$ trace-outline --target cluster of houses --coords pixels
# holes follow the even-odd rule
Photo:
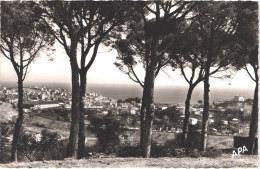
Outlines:
[[[100,112],[101,112],[104,114],[108,114],[108,110],[109,111],[113,112],[113,114],[118,114],[129,113],[133,115],[136,115],[140,113],[141,103],[136,103],[136,101],[130,101],[132,102],[124,101],[118,101],[108,97],[104,97],[96,93],[87,93],[84,100],[85,104],[85,109],[97,110],[95,111]]]
[[[58,108],[67,105],[71,104],[71,93],[64,89],[59,89],[61,88],[55,89],[48,89],[45,87],[42,88],[38,87],[25,87],[23,93],[24,91],[23,103],[25,111],[32,110],[44,109],[53,108]],[[17,89],[13,88],[6,89],[8,88],[4,87],[2,91],[2,95],[0,96],[1,100],[13,104],[14,107],[16,107],[18,103],[18,93]]]
[[[249,126],[249,121],[245,121],[241,120],[246,118],[245,117],[250,117],[253,101],[252,99],[245,99],[241,96],[234,96],[233,100],[218,102],[214,102],[210,105],[208,122],[209,130],[209,134],[219,135],[223,135],[232,134],[236,135],[238,134],[242,135],[244,134],[248,134]],[[190,112],[189,125],[193,126],[197,126],[198,130],[201,130],[202,122],[203,109],[203,105],[200,104],[190,105]],[[185,116],[184,112],[186,107],[179,105],[175,105],[176,109],[180,110],[181,114],[180,117],[182,122]],[[160,110],[165,110],[170,106],[168,105],[162,104],[158,106]]]
[[[210,107],[209,114],[209,118],[208,122],[209,126],[209,133],[219,135],[234,134],[234,135],[239,134],[248,133],[249,126],[249,122],[241,122],[245,117],[249,117],[251,113],[253,99],[246,99],[246,100],[241,96],[234,96],[233,100],[218,102],[213,102],[213,103]],[[194,108],[193,106],[191,113],[191,117],[189,123],[189,124],[193,125],[197,125],[201,126],[202,120],[202,115],[203,109],[201,108]],[[223,117],[220,121],[219,117]]]
[[[40,100],[47,101],[64,101],[68,100],[71,95],[66,89],[59,89],[61,88],[55,89],[48,89],[45,87],[42,88],[38,87],[25,87],[23,92],[24,92],[23,100],[26,101],[36,101]],[[18,98],[18,90],[15,88],[13,88],[7,89],[5,86],[2,91],[2,92],[5,97],[4,99],[9,102],[15,102]]]
[[[38,110],[54,108],[60,108],[71,109],[71,92],[68,92],[68,90],[59,88],[57,89],[49,89],[45,87],[39,88],[41,87],[25,87],[24,90],[24,95],[23,99],[24,109],[27,112],[34,110]],[[127,113],[136,114],[140,113],[141,103],[136,103],[135,101],[127,102],[119,102],[119,103],[115,100],[111,98],[102,96],[102,95],[95,93],[86,93],[83,99],[85,109],[89,109],[96,110],[99,112],[107,113],[108,110],[113,110],[116,114]],[[0,100],[11,103],[17,108],[18,98],[18,90],[15,88],[8,88],[4,87],[0,93]]]
[[[233,112],[229,112],[225,115],[229,118],[239,118],[249,116],[251,113],[253,101],[252,99],[246,99],[246,100],[241,96],[235,96],[233,100],[221,102],[214,102],[213,107],[214,105],[214,108],[222,112],[227,112],[227,110],[234,110]]]

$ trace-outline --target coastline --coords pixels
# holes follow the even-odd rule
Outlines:
[[[96,93],[100,94],[105,97],[109,97],[115,99],[115,100],[122,99],[139,97],[140,99],[142,96],[142,88],[137,85],[125,85],[121,84],[117,85],[109,84],[89,84],[87,87],[87,92],[92,93]],[[184,104],[186,97],[188,86],[155,86],[155,102],[157,103],[180,104]],[[254,90],[253,88],[238,88],[229,86],[227,87],[211,87],[210,102],[223,101],[231,100],[234,96],[238,95],[242,96],[246,99],[249,98],[253,98],[253,94]],[[25,83],[24,87],[36,86],[41,87],[45,87],[53,89],[62,88],[71,91],[71,84],[67,83]],[[191,100],[191,104],[196,104],[198,100],[203,100],[203,86],[197,86],[194,90]],[[0,89],[3,87],[10,87],[15,88],[17,84],[14,82],[0,82]]]

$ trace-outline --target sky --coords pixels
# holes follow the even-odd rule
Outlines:
[[[64,50],[60,45],[56,43],[53,47],[57,50],[51,56],[54,60],[51,62],[44,52],[40,53],[38,58],[31,64],[29,73],[26,78],[24,82],[51,83],[71,83],[71,72],[69,60],[68,56],[65,54]],[[110,84],[131,85],[135,83],[128,78],[128,76],[119,71],[119,69],[115,67],[113,63],[116,62],[117,51],[113,50],[112,51],[105,47],[101,46],[98,51],[98,54],[95,61],[89,71],[87,77],[87,84]],[[245,71],[241,70],[234,74],[232,79],[226,80],[221,80],[214,78],[210,78],[210,82],[211,86],[216,87],[230,87],[230,85],[233,87],[250,88],[254,88],[255,84],[249,77]],[[187,86],[188,84],[180,74],[182,74],[178,70],[174,72],[168,67],[163,73],[162,70],[156,79],[155,86]],[[17,77],[10,61],[8,60],[0,54],[0,82],[17,82]],[[136,72],[143,77],[144,73],[141,67],[137,67]],[[201,82],[199,85],[203,85]]]

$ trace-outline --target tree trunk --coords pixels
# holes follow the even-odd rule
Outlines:
[[[145,104],[144,102],[145,114],[143,130],[143,145],[142,150],[143,156],[144,158],[148,158],[150,157],[151,149],[152,134],[152,130],[154,111],[154,87],[155,75],[155,71],[152,66],[147,71],[147,73],[145,79],[144,90],[147,90],[143,93],[146,94],[142,97],[145,97]]]
[[[255,147],[255,140],[257,132],[258,126],[258,78],[256,78],[256,85],[254,93],[254,99],[252,108],[251,119],[250,125],[249,138],[249,149],[248,149],[250,154],[252,155],[257,153],[257,149]]]
[[[13,163],[13,161],[17,162],[17,148],[18,142],[20,135],[20,133],[23,121],[23,82],[22,77],[18,77],[18,109],[18,117],[15,124],[15,128],[14,130],[12,143],[11,154],[11,160]]]
[[[189,122],[190,113],[189,108],[190,110],[190,102],[192,94],[194,87],[193,85],[190,85],[188,91],[185,103],[185,116],[183,124],[183,129],[182,140],[182,144],[184,148],[186,145],[187,134],[187,130]]]
[[[84,114],[84,106],[83,97],[85,96],[86,90],[86,73],[85,71],[81,71],[80,74],[80,86],[81,90],[80,95],[80,115],[79,130],[79,134],[78,151],[78,158],[82,158],[85,157],[85,131]]]
[[[146,103],[145,98],[146,98],[145,95],[146,95],[145,92],[146,92],[145,88],[143,88],[143,92],[142,103],[140,113],[140,147],[142,151],[144,146],[143,140],[144,134],[144,127],[145,111],[145,101]]]
[[[2,139],[2,122],[0,122],[0,163],[4,162],[3,161],[3,149],[4,143]]]
[[[204,84],[204,103],[203,107],[202,124],[201,141],[201,146],[200,144],[201,151],[205,152],[206,151],[207,135],[208,122],[209,114],[209,98],[210,86],[209,82],[210,70],[213,54],[213,38],[214,38],[213,34],[213,30],[211,28],[211,35],[209,40],[209,44],[207,58],[205,67]]]
[[[201,146],[201,151],[205,152],[206,149],[207,135],[208,120],[209,114],[209,87],[210,89],[209,78],[210,66],[209,62],[206,67],[205,71],[204,88],[204,105],[203,110],[202,125],[201,142],[200,148]]]
[[[69,140],[68,148],[67,152],[67,156],[73,158],[77,158],[78,150],[78,136],[79,130],[80,110],[79,105],[80,99],[80,95],[79,76],[79,70],[76,57],[77,55],[77,45],[73,44],[71,46],[72,53],[71,51],[70,61],[72,74],[72,101],[71,114],[71,124]]]
[[[143,117],[141,133],[142,137],[141,139],[142,141],[142,154],[144,158],[150,158],[151,153],[152,131],[153,122],[154,114],[154,91],[155,75],[156,69],[161,69],[157,65],[159,62],[158,61],[157,50],[159,42],[159,36],[157,33],[153,33],[152,35],[152,39],[150,47],[149,46],[149,45],[145,47],[146,53],[146,62],[147,62],[145,79],[144,83],[144,87],[143,96],[144,103],[142,103],[143,109]],[[154,27],[155,32],[160,29],[160,17],[157,12],[156,16],[156,20],[155,29]],[[145,28],[145,40],[147,44],[151,41],[147,38],[147,31]],[[158,12],[159,8],[159,3],[156,3],[156,9]]]

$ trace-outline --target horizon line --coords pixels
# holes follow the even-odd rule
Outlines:
[[[89,86],[96,85],[125,85],[129,86],[142,87],[138,84],[132,83],[93,83],[90,82],[86,84],[88,85],[86,86],[91,85]],[[34,82],[28,81],[30,82],[24,82],[24,85],[32,84],[36,84],[38,85],[43,84],[41,85],[52,84],[59,84],[72,85],[71,82],[39,82]],[[250,89],[254,89],[254,88],[246,86],[235,86],[229,85],[231,86],[211,86],[211,88],[239,88]],[[155,89],[157,87],[189,87],[188,83],[186,84],[181,84],[163,85],[155,85]],[[10,83],[17,84],[17,82],[13,81],[0,81],[0,85],[1,87],[1,83]],[[203,86],[204,85],[200,84],[195,87],[197,88],[203,88]]]

